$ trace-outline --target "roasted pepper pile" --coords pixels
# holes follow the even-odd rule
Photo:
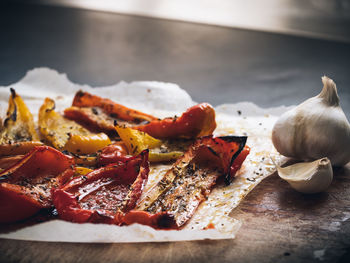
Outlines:
[[[40,210],[55,208],[61,219],[81,223],[85,222],[114,224],[119,225],[137,223],[146,224],[155,228],[178,229],[184,226],[194,213],[202,201],[206,199],[215,185],[219,183],[229,184],[249,153],[249,148],[245,144],[247,138],[234,136],[218,137],[211,136],[216,127],[214,110],[208,103],[201,103],[190,108],[179,117],[161,119],[124,106],[107,99],[81,91],[77,92],[71,107],[66,108],[63,115],[56,111],[54,99],[46,98],[39,110],[37,125],[21,97],[11,88],[8,111],[0,133],[0,202],[0,223],[7,223],[22,220],[34,215]],[[172,166],[158,183],[153,186],[141,200],[150,170],[150,163],[173,162]]]

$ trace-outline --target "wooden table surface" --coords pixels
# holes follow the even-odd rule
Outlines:
[[[40,66],[47,66],[68,74],[69,78],[76,82],[96,86],[108,85],[123,80],[158,80],[178,83],[198,101],[207,101],[215,105],[248,100],[263,106],[271,106],[296,104],[318,92],[321,86],[320,77],[326,73],[336,80],[345,114],[350,117],[350,44],[248,31],[175,22],[72,9],[12,4],[8,4],[0,7],[0,85],[8,85],[19,80],[29,69]],[[345,167],[335,169],[335,179],[327,192],[315,195],[304,195],[297,193],[275,175],[268,178],[249,194],[232,215],[243,222],[235,240],[130,244],[91,244],[34,242],[0,239],[0,262],[214,262],[350,262],[350,165]]]

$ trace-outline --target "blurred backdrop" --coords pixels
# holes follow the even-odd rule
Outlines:
[[[58,0],[31,0],[44,4],[65,6],[120,13],[154,17],[170,19],[216,25],[273,32],[331,39],[350,42],[350,0],[248,0],[244,1],[238,0],[164,0]]]
[[[18,81],[29,70],[36,67],[50,67],[68,75],[69,79],[77,83],[101,86],[113,84],[120,81],[153,80],[177,83],[189,92],[195,101],[206,101],[215,105],[243,101],[251,101],[263,107],[297,104],[307,98],[318,94],[321,88],[321,76],[328,75],[336,81],[343,108],[350,116],[350,0],[264,0],[228,1],[200,0],[118,0],[28,0],[24,1],[0,1],[0,85],[5,86]]]

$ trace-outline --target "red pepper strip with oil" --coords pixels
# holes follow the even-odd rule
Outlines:
[[[148,151],[146,150],[139,155],[123,162],[119,162],[100,168],[89,173],[73,179],[61,188],[53,191],[53,202],[57,210],[59,216],[64,220],[81,223],[87,222],[96,223],[119,224],[121,216],[135,207],[138,200],[147,181],[149,172]]]
[[[100,166],[104,166],[113,163],[121,161],[124,162],[134,157],[131,156],[133,155],[129,155],[125,143],[121,141],[119,141],[109,145],[102,149],[98,157],[98,159],[97,164]]]
[[[211,135],[216,127],[215,115],[215,111],[211,105],[207,103],[201,103],[190,108],[179,117],[170,118],[166,118],[161,120],[154,120],[147,124],[134,127],[133,128],[144,132],[156,138],[163,139],[186,138],[195,138],[203,136]]]
[[[52,206],[51,189],[57,187],[61,186],[72,177],[74,160],[70,157],[65,155],[58,151],[48,146],[40,146],[36,147],[15,164],[0,173],[0,223],[6,223],[18,221],[29,217],[33,215],[43,208],[48,208]]]
[[[208,136],[198,139],[195,143],[173,166],[159,182],[158,184],[153,187],[139,203],[136,209],[124,215],[123,220],[124,224],[139,223],[149,225],[155,228],[178,229],[185,225],[187,221],[191,218],[199,205],[203,201],[208,197],[212,189],[222,176],[228,183],[234,175],[233,173],[242,163],[249,152],[249,148],[245,147],[246,137],[237,137],[231,136],[213,138]]]
[[[65,117],[78,122],[90,130],[94,131],[105,132],[111,135],[115,135],[115,131],[114,126],[118,124],[120,126],[129,126],[144,132],[156,138],[163,139],[186,138],[195,138],[212,134],[216,127],[215,115],[215,111],[211,105],[207,103],[202,103],[191,107],[179,117],[172,117],[163,119],[159,119],[153,116],[131,109],[107,99],[101,98],[83,91],[79,91],[75,96],[72,106],[64,111]],[[142,122],[150,122],[145,124]]]
[[[64,111],[65,117],[76,121],[93,131],[102,131],[111,134],[115,133],[115,121],[121,125],[127,125],[128,122],[134,125],[143,122],[149,122],[158,119],[155,117],[150,115],[127,107],[116,103],[109,99],[104,98],[82,91],[78,91],[73,100],[72,107],[68,108]]]

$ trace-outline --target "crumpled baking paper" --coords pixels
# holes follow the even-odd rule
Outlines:
[[[283,107],[264,109],[260,108],[253,103],[243,102],[242,103],[221,105],[215,108],[218,127],[215,131],[215,135],[248,135],[247,145],[251,146],[251,151],[231,185],[217,185],[212,192],[207,200],[200,205],[193,217],[182,230],[156,230],[150,227],[137,224],[122,227],[102,224],[79,224],[67,222],[60,220],[54,220],[22,227],[17,227],[0,232],[0,238],[27,240],[61,242],[99,242],[103,243],[118,242],[155,242],[234,238],[241,225],[239,221],[229,216],[231,212],[255,186],[275,170],[270,158],[272,158],[277,162],[281,162],[282,158],[273,147],[270,136],[272,127],[278,116],[289,108]],[[126,106],[151,114],[160,118],[179,115],[195,103],[188,94],[176,84],[148,81],[127,83],[123,82],[110,86],[93,88],[86,85],[80,85],[70,82],[66,75],[47,68],[38,68],[28,72],[22,80],[8,87],[0,87],[0,114],[4,116],[8,106],[9,90],[11,86],[21,96],[35,117],[46,96],[55,100],[58,111],[70,106],[75,93],[81,89],[97,95],[111,99]],[[146,190],[153,184],[157,182],[170,166],[165,164],[152,167]],[[215,225],[215,229],[203,230],[211,223]]]

